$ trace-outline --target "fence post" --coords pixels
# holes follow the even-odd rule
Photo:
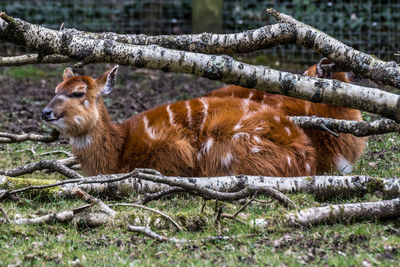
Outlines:
[[[192,0],[192,33],[212,32],[213,33],[222,33],[222,18],[223,0]]]

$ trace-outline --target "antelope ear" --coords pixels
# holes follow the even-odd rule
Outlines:
[[[111,93],[112,90],[114,85],[115,85],[116,77],[118,70],[119,65],[118,67],[118,65],[107,71],[96,80],[100,86],[99,90],[98,95],[106,95],[110,93]]]
[[[63,76],[63,80],[66,80],[74,76],[74,74],[72,70],[72,68],[68,67],[64,70]]]
[[[317,63],[316,68],[317,77],[322,78],[332,78],[334,72],[336,71],[334,69],[336,64],[329,59],[327,58],[323,58]]]

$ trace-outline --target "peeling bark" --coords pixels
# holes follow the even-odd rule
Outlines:
[[[114,197],[123,197],[129,195],[141,194],[159,192],[169,188],[185,184],[187,192],[202,193],[195,188],[205,188],[212,191],[225,192],[240,192],[247,188],[251,193],[258,190],[258,194],[263,194],[266,188],[271,188],[283,193],[295,193],[300,192],[313,194],[320,198],[327,199],[335,197],[346,197],[356,195],[362,195],[367,193],[382,192],[386,198],[400,196],[400,179],[396,178],[378,178],[366,176],[321,176],[299,177],[276,177],[254,176],[241,175],[235,176],[193,178],[191,177],[175,177],[150,175],[147,173],[135,173],[134,177],[130,174],[101,175],[80,179],[57,181],[42,180],[43,184],[35,180],[36,187],[29,187],[29,179],[0,176],[0,189],[3,189],[3,195],[9,195],[13,189],[17,193],[33,190],[55,187],[53,191],[46,191],[56,197],[61,197],[70,196],[75,188],[79,188],[92,194]],[[21,180],[27,181],[21,184]],[[273,192],[267,192],[268,196]]]
[[[400,199],[395,199],[372,202],[355,203],[347,204],[332,205],[321,207],[309,208],[301,210],[297,212],[284,215],[282,219],[284,224],[288,226],[312,226],[317,224],[334,222],[342,220],[354,220],[356,221],[364,219],[378,219],[400,217]],[[264,228],[271,225],[272,221],[267,219],[258,219],[254,221],[254,226],[260,228]]]
[[[267,12],[275,17],[279,23],[283,23],[291,25],[294,29],[295,34],[294,35],[296,44],[310,48],[314,50],[338,64],[345,70],[350,70],[363,77],[382,82],[382,83],[400,88],[400,69],[398,64],[394,61],[386,62],[379,59],[374,56],[359,51],[339,41],[327,34],[299,21],[288,15],[279,12],[273,9],[268,9]]]
[[[281,94],[317,102],[363,110],[384,116],[400,122],[400,96],[376,89],[363,87],[340,82],[335,80],[318,79],[274,70],[267,67],[251,65],[239,62],[228,56],[210,55],[166,49],[158,46],[139,46],[121,43],[110,40],[96,40],[76,36],[66,31],[61,32],[30,24],[21,20],[8,17],[4,13],[0,15],[9,24],[0,28],[0,39],[24,45],[39,52],[39,55],[61,54],[83,62],[82,64],[111,62],[119,64],[192,74],[263,91]]]
[[[4,132],[0,132],[0,143],[13,143],[27,141],[32,141],[49,142],[53,142],[57,140],[60,134],[57,130],[54,129],[48,136],[30,133],[24,134],[17,135],[19,134],[13,134]]]
[[[326,126],[329,130],[344,133],[349,133],[360,137],[367,136],[375,134],[383,134],[393,132],[400,132],[400,124],[399,124],[392,120],[386,119],[379,119],[372,122],[358,121],[352,121],[335,119],[320,117],[313,116],[309,117],[303,116],[291,116],[290,119],[297,125],[303,128],[308,129],[320,129],[324,130]]]
[[[122,43],[137,45],[157,45],[166,48],[208,54],[221,54],[232,55],[236,53],[247,53],[268,48],[287,43],[294,42],[293,29],[284,23],[269,25],[256,29],[237,33],[225,34],[203,33],[199,34],[175,35],[166,35],[152,36],[141,34],[119,34],[111,32],[96,33],[79,31],[75,29],[63,29],[70,34],[86,38],[102,40],[110,40]]]

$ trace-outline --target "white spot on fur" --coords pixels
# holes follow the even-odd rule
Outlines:
[[[189,127],[191,127],[192,123],[191,111],[191,107],[190,106],[189,101],[185,101],[185,106],[187,110],[187,116]]]
[[[303,151],[301,153],[304,159],[306,158],[306,153],[307,152]]]
[[[239,130],[242,126],[239,120],[238,124],[235,125],[233,129],[234,130]]]
[[[291,157],[289,156],[287,156],[288,165],[291,166]]]
[[[250,91],[248,99],[251,100],[253,96],[253,92],[251,91]]]
[[[306,162],[305,166],[307,173],[310,174],[311,172],[311,168],[309,164],[307,163]]]
[[[201,153],[198,153],[197,156],[198,161],[202,160],[201,159]]]
[[[261,142],[261,140],[258,136],[254,135],[253,138],[254,139],[256,143],[260,144]]]
[[[277,106],[279,108],[281,108],[282,104],[283,103],[278,103]]]
[[[203,130],[204,125],[206,121],[208,113],[208,107],[209,107],[208,103],[204,97],[202,97],[201,99],[200,97],[200,102],[202,102],[204,108],[203,111],[204,117],[200,127],[200,130]]]
[[[233,158],[232,154],[229,151],[225,156],[221,158],[221,164],[226,167],[228,167],[230,165],[231,161]]]
[[[79,125],[83,123],[84,120],[83,119],[81,116],[74,116],[73,120],[74,120],[75,123]]]
[[[258,127],[254,129],[257,131],[259,131],[264,130],[264,127]]]
[[[67,96],[63,95],[59,95],[58,97],[57,95],[57,99],[61,101],[63,101],[67,99]]]
[[[87,109],[90,105],[89,101],[87,100],[85,100],[84,103],[85,107],[87,107]]]
[[[258,146],[255,146],[251,148],[251,152],[256,153],[260,152],[261,150],[262,149]]]
[[[146,116],[143,117],[144,129],[148,136],[152,139],[156,139],[156,135],[154,129],[148,125],[149,123],[149,122]]]
[[[351,172],[352,170],[352,164],[345,158],[341,155],[339,154],[337,158],[335,160],[336,167],[338,171],[339,171],[343,174],[347,174]]]
[[[244,114],[247,114],[249,110],[249,106],[250,102],[249,99],[242,99],[242,106]]]
[[[85,136],[77,137],[71,137],[70,140],[70,145],[76,148],[77,149],[84,149],[88,147],[92,142],[92,138],[90,136],[86,135]]]
[[[176,125],[174,123],[174,115],[170,108],[170,105],[167,105],[166,109],[168,113],[169,117],[169,122],[171,126],[172,126]]]
[[[288,136],[292,135],[291,134],[291,130],[287,127],[284,128]]]
[[[309,115],[310,103],[309,102],[305,102],[305,115]]]
[[[276,122],[280,123],[280,117],[278,116],[274,116],[273,118]]]
[[[203,145],[203,151],[206,151],[204,152],[209,153],[213,144],[213,142],[214,142],[212,138],[209,138]]]
[[[232,137],[235,141],[236,140],[241,137],[250,137],[249,133],[241,132],[237,132],[239,133],[235,133]]]

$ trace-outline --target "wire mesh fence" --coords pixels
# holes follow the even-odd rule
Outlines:
[[[393,54],[397,52],[400,39],[400,2],[393,0],[355,0],[351,1],[341,0],[323,1],[309,0],[223,0],[223,31],[227,33],[257,28],[275,22],[273,18],[266,15],[266,8],[272,7],[280,11],[291,15],[297,19],[313,26],[358,49],[375,55],[386,60],[394,58]],[[47,0],[0,0],[0,9],[13,16],[38,24],[55,29],[59,28],[62,23],[66,26],[88,31],[110,31],[124,33],[167,34],[191,33],[192,0],[82,0],[78,1],[70,0],[55,1]],[[287,62],[305,62],[309,63],[320,57],[313,51],[293,45],[274,48],[265,52]],[[0,55],[10,54],[10,45],[5,50],[1,48]]]

